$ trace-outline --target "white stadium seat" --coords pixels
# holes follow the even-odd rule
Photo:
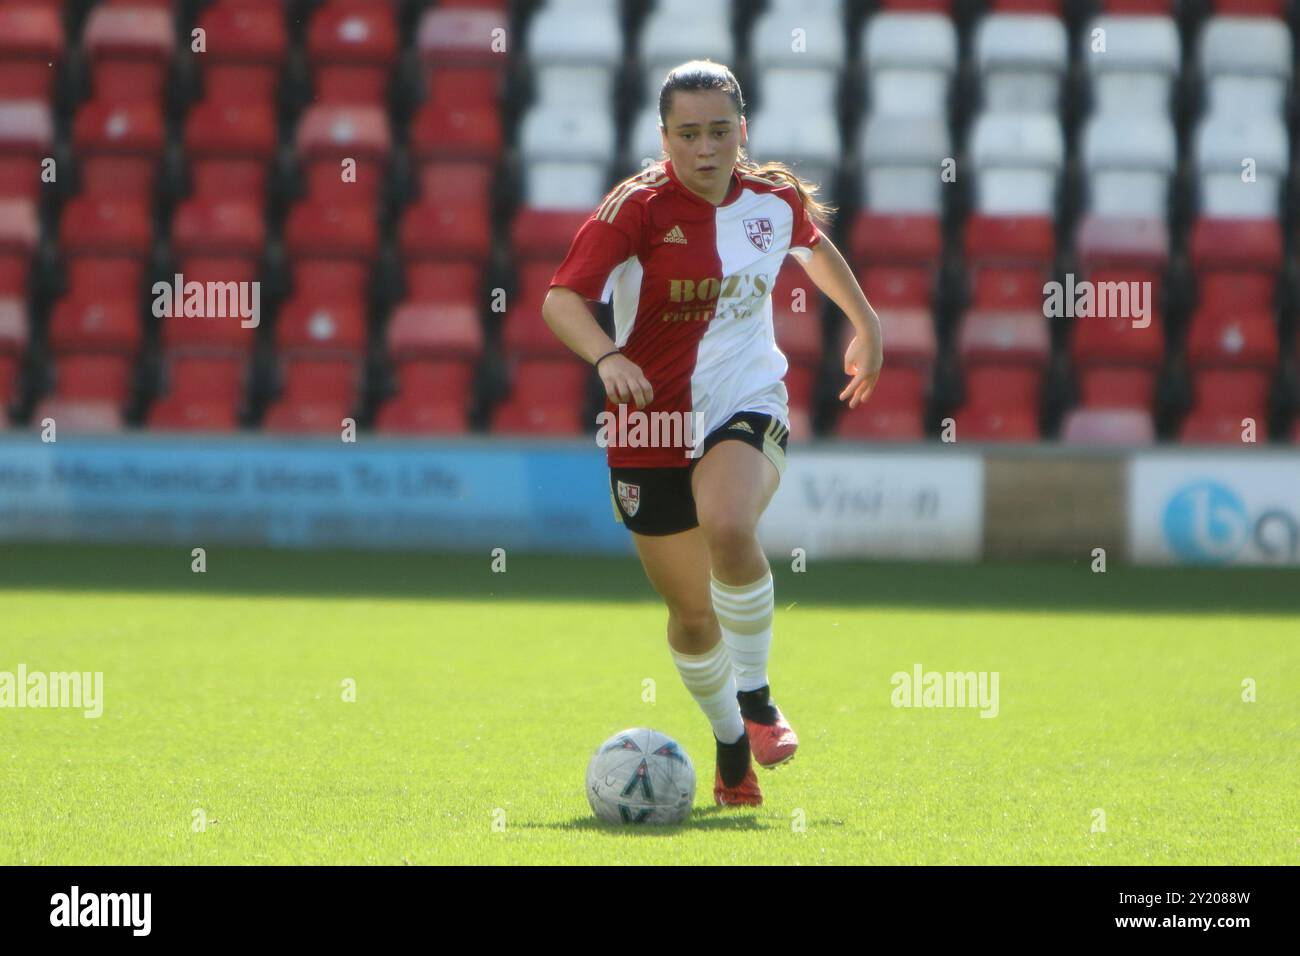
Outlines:
[[[534,66],[561,64],[601,65],[612,68],[624,59],[623,36],[616,5],[600,0],[553,0],[537,11],[528,23],[525,43],[528,58]],[[582,30],[573,29],[574,18],[581,16]]]
[[[1082,36],[1083,61],[1089,73],[1094,110],[1102,113],[1129,112],[1168,114],[1170,107],[1172,85],[1180,70],[1181,50],[1177,26],[1170,16],[1101,16],[1089,23]]]
[[[931,13],[880,13],[870,18],[864,27],[862,44],[871,99],[871,111],[913,115],[940,115],[945,113],[952,78],[957,66],[957,40],[954,25],[949,17]]]
[[[1167,117],[1132,113],[1092,114],[1084,126],[1082,142],[1083,166],[1088,175],[1090,212],[1102,215],[1165,218],[1167,214],[1169,180],[1177,167],[1177,144],[1175,128]]]
[[[594,210],[606,193],[606,168],[603,164],[567,162],[533,162],[526,167],[524,177],[524,205],[536,209]]]
[[[646,19],[640,35],[640,54],[647,92],[657,94],[669,70],[683,62],[695,59],[709,59],[729,66],[733,63],[735,50],[731,26],[729,5],[701,0],[692,0],[679,6],[677,0],[670,3],[661,2]]]
[[[778,160],[793,166],[800,175],[821,185],[821,196],[827,196],[835,190],[835,179],[843,152],[838,121],[833,113],[814,111],[783,113],[763,108],[749,118],[749,142],[746,153],[756,162]]]
[[[1202,28],[1199,62],[1206,85],[1208,112],[1251,112],[1279,116],[1284,109],[1286,93],[1292,78],[1292,56],[1291,37],[1284,21],[1265,17],[1211,17]]]
[[[862,188],[865,207],[877,212],[939,214],[943,207],[942,162],[953,155],[947,122],[941,117],[906,117],[874,113],[861,127],[857,149],[858,162],[862,172]]]
[[[616,132],[609,109],[576,109],[560,105],[548,105],[530,108],[521,122],[519,142],[521,159],[526,163],[549,160],[569,160],[607,163],[614,157]]]
[[[1052,15],[988,14],[978,24],[974,43],[976,64],[982,79],[984,108],[994,111],[1038,112],[1056,113],[1058,107],[1060,82],[1068,62],[1066,30],[1062,22]]]
[[[776,109],[787,113],[822,112],[834,115],[836,111],[836,92],[839,79],[839,72],[815,69],[772,68],[761,71],[756,80],[757,103],[765,109]]]
[[[1288,137],[1285,125],[1278,117],[1236,112],[1207,115],[1199,122],[1195,135],[1194,154],[1200,189],[1201,216],[1230,218],[1277,218],[1279,211],[1280,187],[1287,174],[1289,155]],[[1253,162],[1254,181],[1243,181],[1251,166],[1247,161]]]
[[[628,142],[624,164],[629,170],[629,174],[641,168],[641,160],[647,158],[657,161],[663,153],[659,125],[658,105],[649,103],[638,112],[628,132]]]
[[[845,34],[842,16],[837,13],[820,13],[798,9],[770,9],[755,20],[750,40],[751,58],[766,67],[820,68],[830,70],[841,70],[846,59]],[[804,31],[801,35],[793,33],[796,29]]]
[[[555,65],[534,69],[534,84],[536,89],[535,106],[563,106],[594,109],[612,109],[613,73],[609,68],[602,66]]]
[[[976,206],[980,212],[995,215],[1054,215],[1055,194],[1064,159],[1064,140],[1059,119],[1055,114],[984,113],[976,119],[971,135],[969,152],[976,178]]]

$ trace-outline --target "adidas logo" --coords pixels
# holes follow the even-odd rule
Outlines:
[[[729,427],[729,430],[742,430],[752,434],[754,433],[752,428],[747,421],[742,420],[736,422]]]
[[[687,244],[687,240],[680,226],[676,224],[664,237],[664,242],[671,243]]]

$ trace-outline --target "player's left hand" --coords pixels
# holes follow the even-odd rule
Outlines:
[[[840,400],[848,399],[849,408],[855,408],[866,401],[874,389],[881,372],[883,361],[883,352],[880,336],[877,329],[876,334],[864,336],[860,333],[854,336],[845,353],[844,368],[845,374],[852,376],[852,380],[839,395]]]

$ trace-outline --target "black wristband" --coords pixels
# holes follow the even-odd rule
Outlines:
[[[621,354],[621,349],[616,348],[600,356],[593,364],[593,368],[598,368],[600,362],[612,355],[617,354]]]

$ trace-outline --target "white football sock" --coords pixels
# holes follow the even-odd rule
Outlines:
[[[711,575],[712,603],[721,628],[723,639],[734,667],[736,686],[739,691],[754,691],[768,684],[767,665],[772,635],[774,611],[774,595],[773,578],[770,569],[763,577],[747,585],[735,586],[723,583]]]
[[[736,686],[726,646],[720,640],[710,651],[699,655],[683,654],[670,647],[671,654],[685,686],[695,699],[712,725],[715,736],[723,743],[735,743],[744,734],[744,727],[736,696]]]

